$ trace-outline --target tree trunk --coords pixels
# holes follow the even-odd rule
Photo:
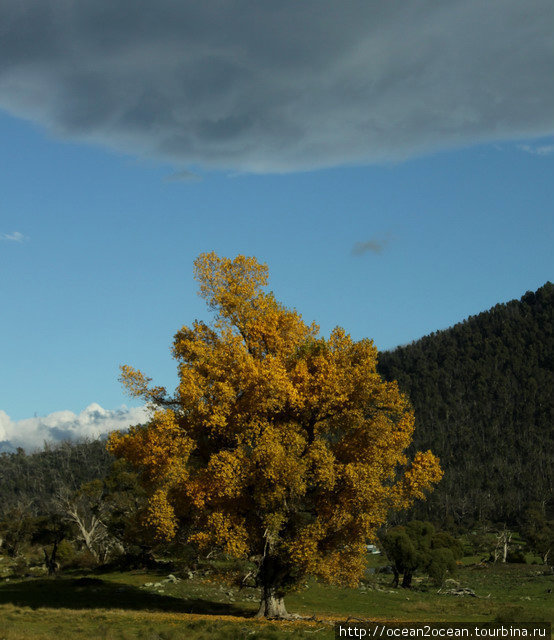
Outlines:
[[[287,574],[287,570],[280,559],[277,555],[267,554],[262,559],[257,579],[258,584],[262,587],[260,606],[256,616],[257,618],[290,619],[290,616],[286,610],[284,603],[284,598],[285,592],[281,586],[286,582]]]
[[[259,609],[255,617],[258,618],[285,619],[291,618],[286,610],[284,602],[284,596],[278,592],[275,588],[269,587],[262,587],[262,595]]]
[[[505,529],[497,534],[497,543],[494,554],[494,561],[497,562],[501,558],[503,563],[506,563],[507,559],[508,551],[510,542],[513,534]]]
[[[403,577],[402,586],[404,588],[411,588],[412,574],[411,572],[405,572]]]
[[[43,551],[45,558],[45,563],[48,571],[48,575],[52,575],[56,574],[59,570],[59,564],[56,559],[58,543],[55,542],[52,549],[52,553],[48,554],[47,549],[43,547]]]

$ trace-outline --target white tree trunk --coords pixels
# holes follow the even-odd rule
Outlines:
[[[255,618],[283,619],[290,619],[290,616],[286,610],[283,596],[278,595],[275,589],[270,587],[264,587],[262,590],[262,595],[259,609]]]

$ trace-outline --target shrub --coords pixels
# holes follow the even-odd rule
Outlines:
[[[92,570],[98,566],[98,561],[90,551],[86,549],[77,552],[74,557],[72,563],[73,568],[88,570]]]
[[[463,550],[462,544],[447,532],[436,532],[432,524],[428,522],[412,521],[403,526],[397,526],[387,532],[380,538],[386,554],[392,564],[395,577],[393,585],[398,587],[399,575],[403,575],[402,587],[410,588],[413,574],[416,570],[420,570],[429,575],[433,582],[440,586],[443,582],[447,572],[454,572],[456,565],[456,559],[462,558]]]
[[[11,568],[12,576],[16,578],[22,578],[26,576],[28,572],[28,564],[26,558],[22,556],[18,556],[14,561]]]
[[[438,548],[432,550],[429,555],[429,559],[426,567],[425,568],[426,572],[431,579],[434,585],[438,586],[442,586],[448,572],[453,573],[456,567],[456,562],[452,550],[449,548]]]
[[[73,565],[76,554],[76,548],[71,541],[63,539],[58,545],[56,558],[61,568],[66,568]]]
[[[507,555],[506,559],[508,563],[519,563],[526,564],[526,559],[525,555],[523,551],[519,549],[510,550]]]

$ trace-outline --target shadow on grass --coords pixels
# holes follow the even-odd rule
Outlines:
[[[198,598],[179,598],[153,593],[144,589],[94,578],[58,578],[54,579],[34,579],[0,585],[0,604],[12,604],[18,606],[34,608],[75,609],[122,609],[238,616],[243,617],[252,617],[252,611],[233,604],[220,603]]]

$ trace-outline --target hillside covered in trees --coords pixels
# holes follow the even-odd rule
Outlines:
[[[554,478],[554,285],[550,281],[534,293],[528,292],[521,299],[498,305],[449,329],[431,334],[411,344],[380,354],[379,371],[387,380],[398,380],[400,388],[408,394],[415,409],[417,419],[413,448],[419,450],[430,448],[438,455],[445,473],[442,481],[426,503],[417,507],[418,515],[443,521],[449,517],[462,524],[486,520],[510,522],[516,520],[531,501],[537,501],[552,509]]]

